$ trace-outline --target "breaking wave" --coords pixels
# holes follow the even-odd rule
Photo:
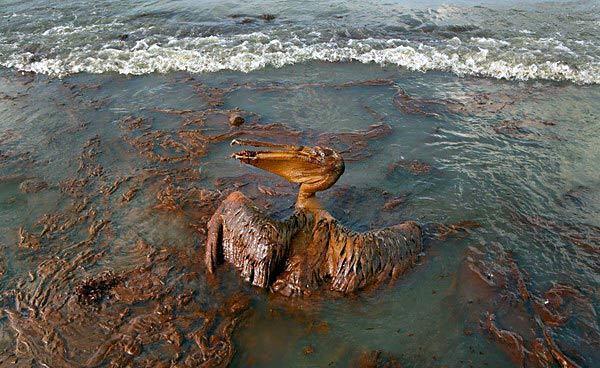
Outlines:
[[[153,37],[128,43],[112,40],[100,48],[88,45],[75,47],[52,56],[40,56],[33,52],[14,52],[0,59],[0,65],[22,71],[39,73],[59,77],[82,72],[93,73],[116,73],[132,75],[178,71],[201,73],[229,70],[247,72],[269,67],[277,68],[293,64],[313,61],[373,63],[383,65],[394,65],[416,71],[443,71],[455,73],[460,76],[469,75],[515,80],[528,80],[537,79],[574,82],[580,84],[600,84],[600,63],[591,58],[586,62],[578,62],[576,57],[569,57],[574,62],[565,62],[560,56],[573,54],[568,47],[553,39],[522,39],[517,46],[508,41],[476,37],[465,40],[454,38],[432,45],[401,39],[378,39],[372,38],[323,41],[318,33],[313,34],[311,39],[294,37],[283,39],[260,32],[226,37],[211,36],[207,37],[181,38],[167,37],[163,39]],[[69,28],[47,30],[47,34],[75,32]],[[558,57],[552,53],[560,53]]]

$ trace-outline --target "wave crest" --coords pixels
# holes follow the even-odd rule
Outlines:
[[[18,70],[45,74],[60,77],[81,72],[94,73],[115,73],[137,75],[159,72],[186,71],[193,73],[202,73],[229,70],[247,72],[268,67],[277,67],[311,61],[373,63],[383,65],[394,65],[416,71],[427,71],[434,70],[451,72],[461,76],[468,75],[517,80],[541,79],[559,81],[569,81],[580,84],[600,84],[600,63],[592,61],[578,65],[570,65],[564,61],[544,60],[536,50],[506,49],[507,43],[488,39],[474,39],[475,45],[467,45],[456,38],[433,46],[401,39],[373,39],[321,42],[308,42],[297,37],[285,41],[260,32],[224,38],[216,36],[180,39],[170,38],[162,43],[153,39],[143,39],[128,47],[115,41],[98,50],[89,46],[73,48],[68,54],[54,57],[37,57],[29,52],[12,54],[5,60],[0,60],[0,65]],[[502,47],[492,47],[498,43]]]

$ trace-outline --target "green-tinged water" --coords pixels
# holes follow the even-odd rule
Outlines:
[[[198,348],[193,336],[199,325],[184,307],[174,307],[163,326],[174,326],[182,338],[179,347],[167,338],[147,338],[157,331],[132,326],[158,303],[167,305],[189,291],[198,310],[211,310],[225,296],[240,290],[251,299],[250,307],[233,330],[233,366],[349,366],[362,351],[383,350],[407,367],[472,366],[505,367],[514,363],[485,327],[486,312],[497,314],[497,325],[506,330],[536,330],[535,314],[526,304],[514,319],[502,313],[524,303],[496,296],[513,295],[514,285],[489,289],[469,271],[466,251],[471,245],[487,255],[492,244],[501,244],[521,271],[530,294],[542,299],[555,282],[574,287],[592,308],[592,315],[560,310],[570,316],[566,323],[551,327],[551,336],[561,351],[578,364],[591,367],[598,362],[598,255],[600,231],[600,127],[599,88],[549,82],[503,82],[431,72],[423,74],[372,65],[309,63],[249,73],[229,72],[192,76],[182,73],[136,76],[78,74],[60,80],[2,70],[0,86],[0,147],[0,241],[2,248],[4,317],[0,321],[0,361],[5,365],[84,365],[103,342],[136,333],[142,351],[120,357],[118,344],[98,365],[175,362],[183,366]],[[247,119],[242,136],[252,136],[260,129],[249,121],[256,118],[259,125],[278,123],[299,133],[299,143],[314,144],[321,133],[361,131],[373,124],[389,124],[392,133],[368,141],[368,157],[346,162],[346,172],[333,188],[321,194],[328,209],[343,223],[359,231],[412,219],[430,227],[470,220],[482,226],[443,240],[431,240],[417,267],[398,281],[353,296],[287,300],[243,284],[227,266],[219,270],[216,280],[206,280],[203,262],[203,228],[211,211],[195,191],[175,212],[160,207],[160,191],[172,183],[184,189],[233,190],[234,184],[220,183],[219,178],[238,177],[236,186],[284,217],[293,201],[293,189],[276,178],[227,158],[232,151],[226,140],[207,143],[207,153],[177,162],[150,159],[143,145],[136,146],[131,137],[146,138],[157,143],[149,150],[170,158],[184,154],[172,141],[191,147],[200,137],[185,141],[183,131],[197,130],[205,138],[230,131],[225,113],[239,108]],[[107,269],[129,280],[104,295],[95,308],[77,304],[76,286]],[[147,263],[146,250],[138,244],[141,239],[171,258],[154,260],[162,283],[148,286],[127,273]],[[74,216],[96,212],[70,228],[44,230],[44,214],[59,214],[68,219],[78,201],[85,201],[85,209]],[[43,268],[50,259],[78,265],[62,279],[49,279]],[[19,229],[41,237],[38,250],[19,245]],[[49,186],[34,193],[24,193],[19,184],[28,179],[42,180]],[[284,196],[271,196],[251,190],[254,180],[284,192]],[[148,128],[125,128],[124,117],[144,117]],[[65,181],[71,178],[88,179],[79,192],[70,194]],[[431,166],[419,172],[391,164],[415,161]],[[390,210],[382,209],[386,200],[405,195],[405,201]],[[282,131],[262,138],[278,142],[296,138]],[[79,318],[106,320],[113,328],[77,322]],[[111,194],[101,192],[118,178],[128,178]],[[90,227],[99,220],[110,221],[93,236]],[[84,252],[98,254],[92,261],[76,260]],[[117,324],[111,312],[129,309]],[[531,349],[532,337],[524,335],[526,348]],[[410,97],[398,102],[399,91]],[[16,311],[23,319],[6,317]],[[136,298],[126,298],[128,286]],[[67,361],[56,358],[63,351]],[[81,342],[84,335],[97,337]]]
[[[288,1],[0,1],[0,367],[194,367],[369,366],[367,357],[396,361],[404,367],[600,366],[600,331],[598,323],[600,272],[600,20],[597,2],[503,1],[416,2]],[[281,219],[291,214],[297,188],[272,175],[230,159],[233,137],[332,147],[344,156],[347,170],[334,187],[318,195],[329,212],[344,225],[361,232],[413,219],[423,226],[426,246],[417,266],[398,280],[348,296],[319,293],[309,298],[286,298],[246,285],[228,265],[208,276],[203,258],[207,221],[228,193],[240,189],[268,214]],[[231,114],[243,115],[245,123],[236,128],[229,125]]]

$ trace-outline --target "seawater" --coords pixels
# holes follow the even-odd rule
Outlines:
[[[76,176],[84,143],[96,135],[101,141],[98,161],[104,172],[99,180],[107,182],[156,167],[125,142],[121,123],[127,115],[148,119],[152,131],[178,132],[186,117],[157,111],[163,109],[200,111],[238,108],[259,118],[260,124],[281,123],[310,137],[323,133],[360,131],[376,123],[390,124],[392,134],[367,143],[371,156],[346,165],[346,171],[334,188],[322,194],[325,204],[342,223],[359,231],[411,219],[426,225],[471,220],[482,224],[465,237],[431,242],[416,269],[395,283],[349,297],[287,301],[237,283],[235,272],[225,269],[217,285],[200,276],[187,284],[171,272],[165,282],[178,288],[191,287],[200,306],[212,306],[214,290],[241,290],[252,297],[252,306],[235,330],[233,366],[348,366],[362,350],[382,350],[392,354],[405,366],[511,366],[515,363],[481,326],[485,311],[507,308],[504,304],[488,305],[464,278],[465,259],[469,246],[485,251],[497,243],[510,252],[524,274],[529,292],[540,296],[555,283],[575,286],[598,311],[598,252],[600,233],[600,114],[598,14],[596,3],[508,2],[497,4],[462,2],[457,5],[391,2],[365,6],[347,2],[208,2],[198,5],[194,2],[84,2],[5,2],[0,12],[0,177],[0,238],[4,272],[0,281],[5,312],[17,309],[9,295],[33,290],[43,263],[57,256],[69,260],[78,254],[69,247],[87,233],[87,227],[43,241],[40,251],[18,248],[20,228],[34,232],[41,216],[63,210],[71,203],[59,183]],[[187,227],[188,218],[154,210],[159,183],[141,190],[131,202],[101,199],[97,187],[86,189],[97,212],[110,219],[110,230],[91,248],[106,253],[96,264],[84,265],[67,285],[74,287],[85,277],[106,271],[125,272],[143,264],[145,258],[132,249],[140,238],[158,247],[182,249],[193,258],[190,268],[203,274],[200,236]],[[598,319],[581,314],[551,332],[561,350],[580,365],[592,367],[598,362]],[[219,178],[261,173],[226,158],[233,150],[224,142],[218,142],[192,167],[201,175],[193,185],[213,191]],[[24,330],[6,317],[0,320],[0,344],[4,364],[19,355],[21,365],[48,364],[44,350],[23,348],[22,340],[36,347],[35,330]],[[400,160],[428,163],[432,170],[420,175],[389,167]],[[49,187],[36,193],[23,193],[18,185],[30,177],[43,180]],[[400,90],[407,94],[422,112],[403,110],[393,103]],[[214,107],[197,85],[225,92],[220,105]],[[383,211],[383,194],[407,198],[392,211]],[[285,197],[268,199],[285,216],[293,198]],[[141,356],[169,357],[170,351],[146,345]],[[208,133],[227,130],[226,121],[197,127]],[[379,79],[392,81],[384,85],[342,86],[346,83]],[[516,324],[506,319],[502,327],[511,330]],[[77,346],[65,332],[66,347]],[[93,336],[93,328],[82,328],[81,334]],[[268,22],[259,16],[268,13],[276,16]],[[146,307],[141,301],[131,318]],[[184,334],[184,348],[194,343]],[[49,289],[49,300],[60,295]],[[119,198],[130,185],[115,192]]]
[[[583,84],[598,83],[600,49],[598,34],[597,4],[592,1],[569,3],[566,14],[562,4],[550,2],[459,2],[456,6],[435,2],[395,2],[367,4],[340,1],[324,2],[182,2],[158,2],[154,3],[106,1],[94,2],[46,2],[38,4],[8,1],[0,14],[0,66],[58,76],[81,72],[100,73],[142,74],[183,70],[196,73],[223,70],[251,71],[269,66],[277,67],[314,60],[333,62],[358,61],[363,63],[390,64],[413,70],[443,70],[459,74],[524,80],[531,79],[565,80]],[[276,18],[261,17],[265,13]]]

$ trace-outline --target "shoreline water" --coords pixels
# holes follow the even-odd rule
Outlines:
[[[23,304],[41,312],[65,302],[58,316],[6,318],[2,325],[7,362],[14,358],[15,331],[37,350],[18,353],[22,362],[56,362],[56,356],[38,343],[37,327],[67,323],[67,316],[93,316],[111,324],[128,308],[111,354],[94,358],[108,362],[169,360],[176,350],[183,361],[197,359],[194,335],[204,326],[236,354],[222,353],[235,366],[278,366],[284,363],[347,366],[364,351],[382,350],[409,366],[459,365],[469,361],[476,365],[507,366],[512,361],[486,325],[486,312],[496,314],[495,327],[521,334],[527,347],[535,340],[527,331],[530,317],[510,276],[510,261],[518,266],[529,294],[542,299],[557,284],[575,287],[553,311],[569,318],[565,324],[551,330],[553,342],[571,359],[585,366],[596,360],[593,342],[578,333],[597,334],[592,311],[597,307],[596,278],[599,194],[597,189],[597,119],[598,87],[549,82],[516,82],[461,77],[439,72],[420,73],[357,63],[314,63],[248,73],[226,72],[198,75],[175,73],[138,76],[80,74],[59,79],[2,71],[0,119],[2,123],[2,237],[5,271],[0,285]],[[323,194],[324,204],[343,224],[362,231],[409,219],[428,224],[476,221],[483,227],[449,234],[449,239],[434,241],[426,250],[422,263],[404,279],[350,298],[329,297],[288,302],[243,284],[232,270],[220,270],[218,282],[206,280],[201,262],[203,226],[223,194],[238,188],[281,217],[290,211],[294,189],[276,179],[226,159],[231,151],[226,140],[203,144],[208,136],[232,137],[227,114],[239,110],[247,120],[240,135],[311,144],[324,139],[341,151],[358,152],[337,185]],[[67,351],[89,358],[81,349],[97,350],[110,333],[94,342],[73,339],[80,334],[98,334],[97,327],[82,324],[74,330],[59,330]],[[392,133],[369,140],[358,150],[338,139],[340,133],[363,132],[377,124],[389,125]],[[180,338],[155,336],[148,329],[132,330],[135,321],[164,318]],[[70,279],[48,279],[48,266],[52,259],[80,265]],[[504,287],[486,285],[473,271],[509,276]],[[100,285],[98,301],[87,302],[81,285]],[[138,334],[141,349],[120,356],[131,334]],[[36,179],[48,184],[38,191],[24,192],[23,182]],[[236,305],[246,312],[239,316],[215,307],[215,302]],[[220,335],[219,321],[236,324],[232,335]],[[174,308],[172,312],[155,315],[156,302]],[[9,299],[2,301],[8,311],[26,313]],[[181,296],[191,294],[188,306],[176,304]],[[36,300],[36,290],[44,290],[49,300]],[[79,263],[83,254],[95,254],[99,258]],[[149,254],[153,267],[144,269]],[[199,311],[192,326],[186,323]]]
[[[0,114],[0,363],[15,366],[169,366],[350,366],[388,361],[410,367],[551,365],[559,358],[590,368],[599,360],[600,164],[600,43],[595,2],[568,3],[532,2],[480,4],[466,0],[457,5],[401,3],[358,5],[351,2],[188,2],[147,4],[106,0],[100,3],[81,2],[9,3],[0,12]],[[276,177],[228,159],[234,137],[285,143],[332,146],[346,159],[346,171],[333,188],[319,194],[326,209],[344,225],[361,232],[413,219],[423,226],[428,242],[416,268],[399,280],[345,297],[324,291],[310,298],[290,299],[246,285],[234,270],[222,266],[215,277],[207,276],[203,259],[207,220],[228,193],[238,189],[278,219],[291,214],[297,188]],[[243,123],[231,126],[230,116],[242,116]]]
[[[171,6],[167,4],[145,7],[140,5],[106,1],[104,5],[90,4],[89,12],[76,5],[50,4],[51,12],[44,12],[42,7],[9,5],[0,15],[0,66],[58,76],[82,72],[100,73],[109,72],[139,75],[148,73],[185,71],[199,73],[227,70],[249,72],[269,66],[277,67],[310,61],[344,62],[349,61],[387,65],[422,71],[450,71],[456,74],[520,80],[542,79],[571,81],[578,84],[598,84],[600,72],[600,40],[598,34],[597,4],[586,2],[571,5],[566,15],[560,5],[546,2],[503,2],[493,5],[466,2],[458,5],[394,3],[357,7],[351,2],[339,1],[308,6],[293,2],[283,5],[276,2],[259,4],[235,2],[228,6],[187,3]]]

